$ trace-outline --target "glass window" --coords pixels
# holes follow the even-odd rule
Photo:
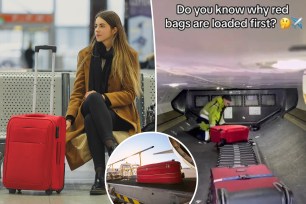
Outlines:
[[[54,0],[2,0],[2,13],[24,13],[31,14],[35,13],[44,14],[49,14],[53,13],[54,9],[54,3],[53,5]]]
[[[57,27],[56,32],[57,49],[57,53],[58,59],[57,58],[58,65],[57,67],[61,70],[63,70],[76,71],[77,65],[77,58],[78,52],[89,44],[89,32],[88,27]]]
[[[201,108],[206,104],[207,104],[209,100],[209,96],[195,96],[195,107],[197,108]]]
[[[240,95],[231,95],[231,101],[230,106],[242,106],[242,96]]]
[[[118,15],[120,18],[123,25],[124,23],[124,18],[125,4],[125,0],[108,0],[107,3],[107,9],[110,10],[115,11]]]
[[[261,95],[261,104],[264,106],[274,106],[276,103],[276,98],[274,94],[269,94],[265,95]]]
[[[86,0],[56,0],[55,26],[89,26],[90,9],[89,5],[90,1]]]
[[[245,106],[258,106],[259,104],[259,102],[258,95],[245,95]]]
[[[22,57],[22,30],[20,29],[14,29],[16,30],[8,29],[3,29],[1,30],[0,31],[0,68],[5,68],[22,67],[22,62],[23,64]]]

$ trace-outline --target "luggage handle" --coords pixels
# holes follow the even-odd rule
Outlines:
[[[253,174],[255,175],[243,174],[245,175],[240,175],[236,176],[228,177],[216,179],[213,180],[213,183],[221,182],[226,181],[243,180],[250,179],[262,178],[266,178],[273,177],[273,174]]]
[[[37,118],[42,117],[46,117],[46,115],[37,113],[33,114],[27,114],[24,116],[29,117],[36,117]]]
[[[278,191],[286,193],[285,194],[286,204],[292,204],[293,202],[292,195],[292,191],[284,184],[280,182],[274,182],[273,184]]]
[[[45,50],[52,50],[53,53],[56,53],[57,47],[56,46],[46,45],[42,45],[38,46],[35,46],[35,52],[39,52],[39,50],[42,50],[40,49]]]
[[[38,63],[38,56],[39,50],[51,50],[52,52],[52,63],[51,78],[50,97],[50,115],[53,115],[53,111],[54,95],[54,86],[55,64],[55,60],[56,46],[46,45],[42,45],[38,46],[35,46],[35,67],[34,65],[35,72],[34,77],[33,96],[33,100],[32,113],[35,113],[36,106],[37,90],[37,79],[38,75],[37,71]]]

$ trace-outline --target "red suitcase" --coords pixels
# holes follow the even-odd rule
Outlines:
[[[216,204],[224,204],[231,203],[240,204],[244,203],[253,204],[257,203],[266,204],[290,204],[292,201],[292,194],[290,190],[284,185],[280,183],[277,177],[273,176],[272,172],[264,165],[260,164],[261,165],[254,165],[246,167],[236,167],[232,168],[228,167],[219,167],[211,169],[212,184],[211,191],[211,200]]]
[[[137,168],[137,182],[142,183],[150,183],[169,184],[173,184],[182,182],[181,166],[180,162],[172,160],[172,161],[163,162],[159,163],[151,164],[142,166]]]
[[[233,143],[237,142],[248,141],[249,131],[248,127],[240,125],[222,125],[218,126],[215,126],[210,128],[210,138],[212,142],[219,143],[221,142],[226,143]]]
[[[21,190],[45,190],[47,194],[51,194],[53,190],[60,193],[64,186],[64,177],[65,145],[66,123],[64,117],[44,114],[36,114],[28,114],[12,116],[8,123],[7,129],[5,155],[3,169],[3,185],[8,188],[10,193],[15,193],[16,189]],[[36,61],[37,63],[37,56],[40,49],[52,49],[53,58],[52,69],[53,76],[54,76],[54,63],[56,47],[52,46],[35,46]],[[33,112],[35,112],[36,91],[37,73],[37,66],[35,66],[34,88],[33,99]],[[54,77],[51,79],[51,90],[50,113],[53,109],[53,92]]]

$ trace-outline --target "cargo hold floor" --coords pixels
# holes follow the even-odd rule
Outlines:
[[[306,202],[306,132],[288,121],[278,117],[276,120],[264,124],[259,131],[254,132],[250,131],[250,137],[255,141],[262,156],[262,161],[267,164],[274,174],[282,181],[293,191],[295,204],[302,204]],[[196,194],[192,203],[199,204],[206,202],[210,184],[210,168],[216,166],[218,154],[214,144],[210,143],[206,144],[200,144],[199,140],[182,130],[186,125],[186,121],[184,121],[168,129],[164,132],[178,139],[185,144],[188,149],[190,150],[196,161],[199,175],[199,182]]]

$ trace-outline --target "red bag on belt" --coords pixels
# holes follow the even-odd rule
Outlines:
[[[223,140],[226,143],[233,143],[237,142],[248,141],[249,133],[249,128],[245,126],[239,125],[221,125],[219,126],[215,126],[210,128],[210,138],[212,142],[219,143]]]
[[[182,182],[181,166],[180,162],[172,160],[172,161],[163,162],[159,163],[151,164],[142,166],[137,168],[137,182],[142,183],[158,183],[167,184],[178,183]]]

